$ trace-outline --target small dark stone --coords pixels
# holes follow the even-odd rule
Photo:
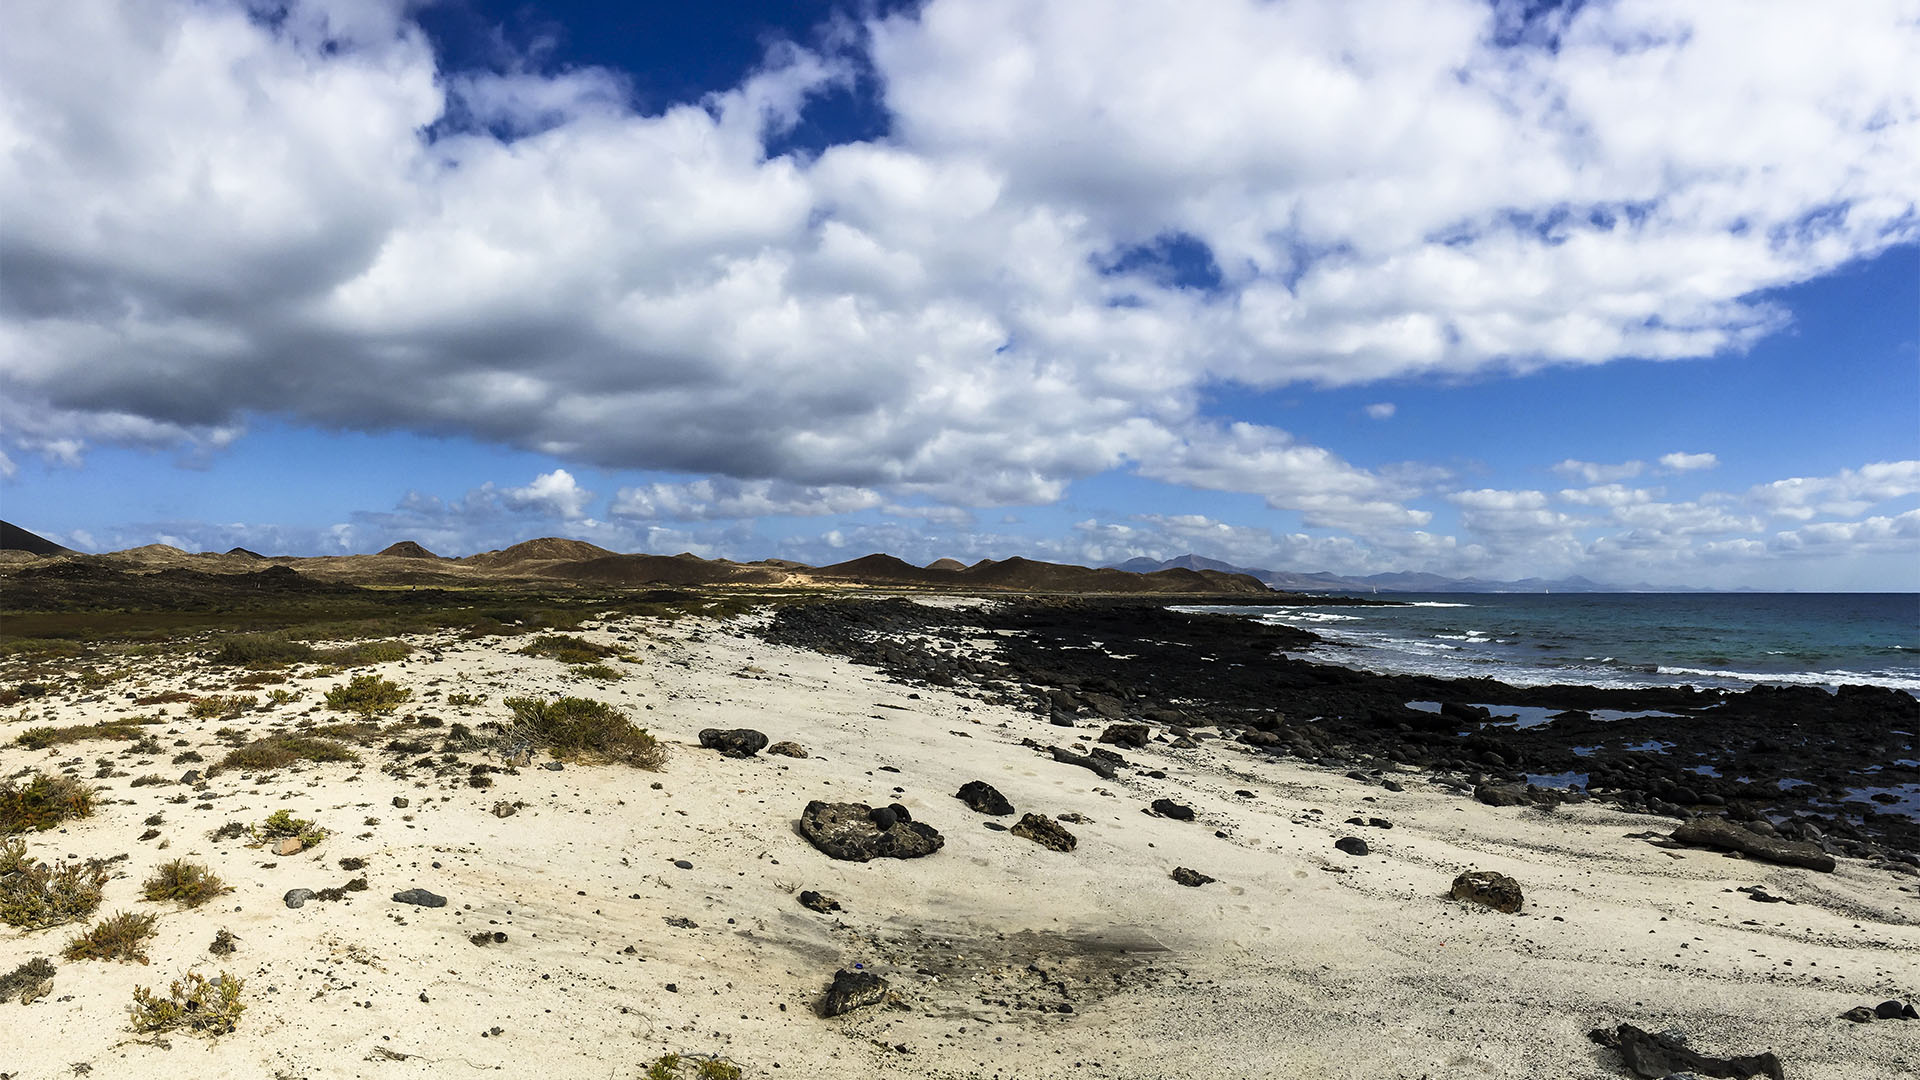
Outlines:
[[[974,780],[964,784],[955,795],[976,812],[995,816],[1004,816],[1014,812],[1014,807],[999,791],[984,781]]]
[[[1098,738],[1097,742],[1139,748],[1144,748],[1150,740],[1151,730],[1147,725],[1136,723],[1116,723],[1108,726]]]
[[[555,760],[551,760],[541,764],[541,768],[550,771],[561,771],[564,767],[562,762]]]
[[[1903,1012],[1907,1007],[1899,1000],[1887,1000],[1879,1004],[1874,1011],[1877,1018],[1882,1019],[1904,1019]]]
[[[391,899],[395,902],[430,908],[438,908],[446,906],[447,902],[446,898],[421,888],[410,888],[393,894]]]
[[[698,737],[701,746],[719,751],[726,756],[737,758],[750,758],[769,745],[769,737],[754,729],[740,728],[736,729],[704,729],[699,732]]]
[[[1381,786],[1386,790],[1397,793],[1405,791],[1403,784],[1391,779],[1382,779]]]
[[[1334,842],[1334,846],[1339,850],[1355,856],[1365,856],[1369,854],[1370,848],[1364,840],[1356,837],[1344,837]]]
[[[809,757],[808,751],[799,744],[789,741],[782,741],[774,743],[766,748],[766,753],[798,759],[804,759]]]
[[[1876,1009],[1865,1005],[1854,1007],[1840,1014],[1840,1018],[1859,1024],[1870,1023],[1876,1018]]]
[[[886,999],[888,988],[886,980],[870,972],[838,969],[820,1005],[821,1014],[826,1017],[835,1017],[856,1009],[880,1003]]]
[[[406,796],[394,796],[391,801],[391,805],[395,808],[399,808],[403,809],[409,807],[410,801]]]
[[[690,870],[694,868],[692,863],[687,860],[675,860],[673,864],[676,867],[683,870]]]
[[[1192,821],[1195,817],[1195,813],[1192,808],[1165,798],[1153,800],[1151,807],[1154,812],[1161,816],[1180,821]]]
[[[804,907],[823,914],[841,910],[841,905],[838,901],[815,890],[803,890],[798,895],[798,901]]]
[[[900,820],[898,814],[890,807],[873,808],[870,812],[870,819],[875,827],[883,832],[893,827]]]
[[[1183,886],[1196,887],[1216,881],[1213,877],[1185,867],[1176,867],[1171,873],[1172,879]]]
[[[179,784],[190,786],[198,782],[201,778],[201,772],[198,770],[189,770],[180,777]]]
[[[303,906],[308,900],[312,899],[317,895],[314,889],[303,888],[295,888],[286,892],[283,897],[283,902],[288,909],[297,909]]]

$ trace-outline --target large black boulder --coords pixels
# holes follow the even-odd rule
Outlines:
[[[807,804],[799,823],[801,834],[819,850],[835,859],[865,862],[877,858],[916,858],[932,854],[944,846],[944,838],[932,827],[911,820],[904,808],[897,805],[876,809],[859,803],[831,803],[815,800]]]
[[[738,758],[750,758],[769,745],[769,736],[756,730],[741,728],[737,729],[702,729],[698,735],[701,747],[714,749],[726,756]]]

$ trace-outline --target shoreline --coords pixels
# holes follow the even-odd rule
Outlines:
[[[100,911],[147,910],[160,916],[150,966],[60,960],[52,995],[27,1006],[1,1004],[0,1073],[49,1078],[87,1061],[99,1076],[456,1076],[539,1067],[553,1077],[639,1077],[660,1053],[721,1054],[753,1076],[1036,1077],[1630,1075],[1585,1032],[1619,1023],[1686,1030],[1703,1054],[1778,1053],[1793,1078],[1898,1074],[1920,1067],[1909,1027],[1838,1020],[1845,1008],[1913,994],[1920,957],[1920,879],[1844,855],[1831,875],[1638,839],[1662,820],[1596,801],[1490,807],[1407,762],[1307,759],[1240,741],[1227,726],[1142,717],[1153,733],[1112,779],[1051,759],[1035,746],[1099,744],[1109,717],[1080,715],[1070,730],[987,672],[1093,658],[1082,642],[1112,620],[1074,627],[1073,605],[1038,605],[1061,624],[1006,635],[978,623],[1004,599],[992,605],[884,605],[838,640],[858,657],[821,653],[773,615],[590,620],[578,634],[635,656],[614,682],[587,682],[556,661],[514,653],[524,639],[409,634],[415,655],[362,668],[415,690],[411,712],[474,725],[504,718],[504,696],[580,694],[613,703],[676,747],[662,774],[609,765],[513,768],[480,753],[428,767],[365,744],[359,760],[132,787],[133,778],[185,768],[111,742],[28,750],[12,742],[23,725],[0,724],[0,775],[66,766],[86,778],[110,758],[95,816],[24,837],[37,858],[127,856]],[[213,1041],[172,1036],[169,1049],[134,1041],[122,1022],[132,986],[163,984],[189,965],[246,977],[250,1006],[235,1033]],[[946,838],[927,858],[851,863],[828,859],[794,831],[808,799],[899,802]],[[168,715],[161,737],[216,758],[221,726],[254,733],[343,719],[313,707],[344,672],[275,683],[301,700],[224,720]],[[952,794],[976,778],[994,784],[1022,811],[1077,816],[1077,849],[1060,853],[990,827]],[[136,900],[139,880],[174,856],[205,861],[237,891],[193,911]],[[318,848],[285,858],[206,834],[284,807],[334,830]],[[859,963],[887,978],[899,1000],[828,1020],[813,1012],[834,970]],[[1468,867],[1510,873],[1527,892],[1519,916],[1447,899],[1452,877]],[[751,727],[807,747],[810,757],[731,759],[696,745],[705,727]],[[65,727],[154,711],[79,685],[38,700]],[[190,657],[155,659],[140,692],[213,692],[234,675]],[[27,933],[0,929],[0,970],[57,950],[77,925]],[[287,910],[283,891],[340,885],[346,857],[365,859],[369,889]],[[395,905],[389,894],[418,886],[449,897],[444,910]],[[796,902],[807,888],[835,896],[843,910],[819,915]],[[241,939],[226,962],[204,952],[219,927]],[[1194,822],[1148,812],[1156,797],[1193,807]],[[1219,879],[1193,889],[1168,879],[1176,865]],[[1750,885],[1794,903],[1762,904],[1735,890]],[[1075,713],[1106,692],[1076,682]],[[447,707],[455,690],[486,698],[483,706]],[[1346,836],[1368,841],[1365,857],[1332,846]],[[156,813],[158,837],[133,839]]]

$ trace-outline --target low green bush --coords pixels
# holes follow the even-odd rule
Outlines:
[[[549,701],[528,697],[513,697],[502,702],[513,712],[512,724],[499,739],[500,743],[530,744],[548,749],[556,756],[611,760],[654,771],[664,766],[669,748],[647,731],[634,725],[622,712],[601,701],[567,696]]]
[[[367,674],[354,677],[348,684],[335,686],[324,695],[328,708],[334,711],[354,713],[368,718],[392,713],[402,704],[411,699],[412,692],[390,681],[375,675]]]
[[[198,907],[217,896],[234,891],[232,887],[227,885],[204,864],[192,863],[182,859],[175,859],[160,866],[143,884],[142,898],[151,901],[172,901],[189,908]]]

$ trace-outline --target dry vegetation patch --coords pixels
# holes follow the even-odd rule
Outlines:
[[[120,912],[102,920],[69,941],[62,954],[68,960],[99,959],[146,964],[145,944],[154,933],[157,916],[145,913]]]
[[[70,863],[63,860],[51,866],[29,858],[24,842],[16,838],[0,842],[0,921],[27,930],[42,929],[84,919],[92,915],[101,902],[103,888],[110,875],[103,864],[96,860]]]
[[[26,785],[18,785],[11,779],[0,781],[0,835],[8,836],[29,831],[43,831],[65,820],[90,816],[94,808],[94,789],[70,777],[37,773]]]
[[[205,772],[209,778],[227,770],[254,772],[269,771],[287,767],[298,761],[333,762],[358,760],[358,755],[343,744],[329,739],[300,735],[280,734],[257,739],[231,751]]]
[[[132,1029],[138,1033],[162,1033],[179,1030],[194,1034],[220,1035],[232,1032],[246,1006],[239,998],[245,981],[223,972],[210,980],[190,970],[171,984],[167,998],[159,997],[144,987],[135,987],[129,1012]]]
[[[82,741],[104,740],[113,741],[133,741],[150,733],[140,730],[144,726],[160,723],[157,719],[117,720],[61,727],[43,726],[30,728],[17,735],[15,742],[26,749],[35,750]]]

